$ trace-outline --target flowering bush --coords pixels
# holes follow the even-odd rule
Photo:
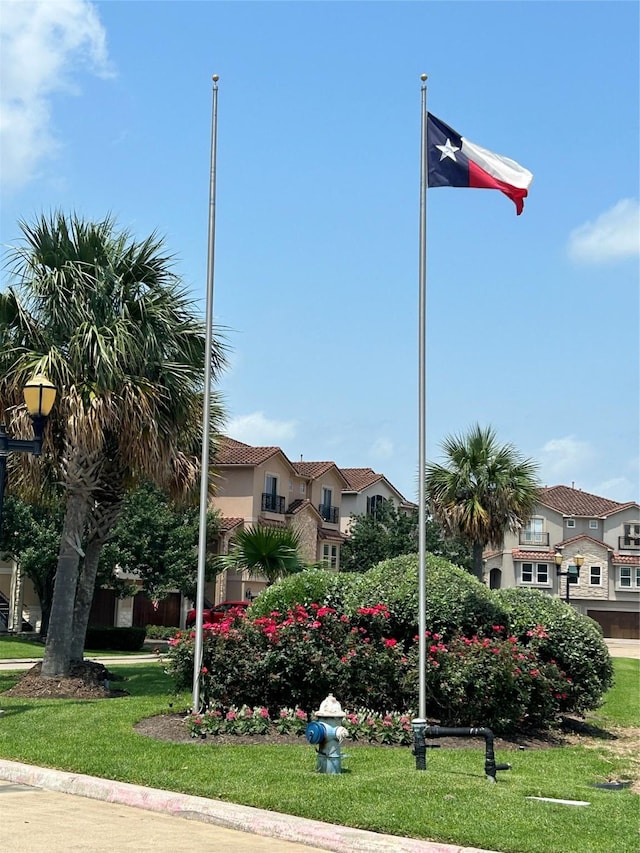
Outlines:
[[[300,707],[279,709],[272,720],[266,707],[257,706],[253,708],[232,706],[225,711],[218,708],[210,710],[205,713],[188,717],[187,724],[192,737],[205,737],[209,735],[231,734],[260,735],[266,734],[272,729],[278,733],[303,737],[309,720],[308,715]],[[390,713],[380,714],[368,709],[360,708],[346,715],[343,723],[348,732],[348,740],[394,745],[409,745],[413,743],[410,714]]]
[[[201,718],[211,726],[223,726],[226,733],[254,733],[260,728],[266,732],[271,724],[284,733],[303,732],[308,717],[329,693],[333,693],[345,708],[368,709],[350,713],[348,728],[355,739],[397,744],[410,737],[410,721],[394,717],[415,704],[418,691],[418,651],[417,636],[401,643],[391,632],[393,621],[385,604],[360,607],[351,615],[341,614],[331,607],[314,604],[255,618],[238,613],[204,629],[201,696],[209,709],[226,709],[222,718],[212,710]],[[551,655],[551,637],[545,625],[535,623],[520,636],[512,633],[506,624],[497,622],[478,634],[445,636],[437,632],[427,631],[426,683],[428,716],[443,725],[491,727],[497,734],[548,726],[560,713],[583,710],[586,692],[576,687],[571,669]],[[181,632],[171,641],[167,664],[179,690],[190,687],[193,672],[194,634]]]

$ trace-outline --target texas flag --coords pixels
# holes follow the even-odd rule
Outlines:
[[[469,141],[429,112],[427,124],[428,166],[428,187],[445,186],[496,189],[502,192],[514,201],[518,215],[522,213],[525,198],[533,178],[532,173],[513,160],[485,149]]]

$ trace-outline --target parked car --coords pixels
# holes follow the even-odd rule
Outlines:
[[[214,624],[223,621],[230,609],[246,609],[251,602],[243,600],[237,601],[229,600],[220,603],[212,607],[203,609],[203,624],[211,623]],[[190,628],[195,624],[196,614],[196,609],[191,609],[187,614],[186,623],[186,627]]]

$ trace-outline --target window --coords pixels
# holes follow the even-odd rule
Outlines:
[[[589,585],[594,586],[602,586],[602,574],[601,567],[592,565],[590,568]]]
[[[299,487],[299,490],[300,494],[305,494],[305,483],[301,483]]]
[[[544,563],[522,563],[521,580],[523,584],[533,584],[548,585],[549,581],[548,564]]]
[[[593,530],[597,530],[599,527],[599,522],[596,520],[593,520],[593,519],[589,521],[589,529]]]
[[[628,589],[635,588],[640,588],[640,567],[633,567],[625,566],[619,569],[619,587]]]
[[[275,497],[278,493],[277,491],[278,481],[276,476],[268,474],[266,474],[265,479],[265,493],[271,495]]]
[[[337,569],[338,565],[338,545],[323,544],[323,564],[328,568]]]
[[[323,486],[322,491],[322,504],[326,507],[332,507],[332,490]]]
[[[575,519],[568,519],[570,518],[566,519],[566,527],[569,528],[575,528]]]
[[[523,529],[522,544],[529,544],[542,545],[547,544],[547,540],[543,531],[544,525],[544,520],[541,518],[531,518]]]
[[[623,547],[640,546],[640,524],[636,523],[624,523],[624,539],[619,547]]]
[[[367,498],[367,514],[370,515],[377,516],[384,506],[385,500],[382,495],[374,495]]]

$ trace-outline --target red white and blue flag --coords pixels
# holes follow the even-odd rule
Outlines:
[[[522,213],[525,198],[528,194],[528,189],[533,179],[532,173],[513,160],[483,148],[469,141],[429,112],[427,119],[428,171],[428,187],[446,186],[493,189],[499,190],[514,201],[518,215]]]

